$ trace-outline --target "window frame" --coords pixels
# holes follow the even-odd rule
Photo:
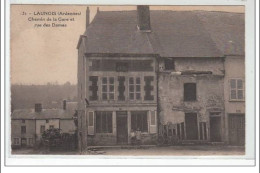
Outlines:
[[[111,111],[96,111],[94,112],[95,118],[95,122],[94,120],[95,126],[95,132],[99,134],[112,134],[113,132],[113,112]],[[107,124],[110,124],[106,121],[109,119],[108,116],[111,116],[111,129],[109,129],[109,125]],[[103,127],[104,119],[103,121],[104,113],[106,118],[105,117],[106,130],[103,129]],[[97,116],[100,116],[100,120],[97,119]],[[101,123],[100,125],[96,125],[99,123]],[[99,115],[97,114],[100,113]],[[101,129],[98,129],[99,128]]]
[[[134,121],[138,122],[138,118],[137,117],[142,115],[134,114],[140,112],[145,112],[146,114],[145,113],[146,118],[146,122],[144,122],[141,123],[144,128],[144,123],[147,125],[145,125],[146,129],[140,129],[141,133],[149,133],[149,124],[150,126],[149,119],[149,112],[147,111],[130,111],[131,117],[130,119],[131,123],[131,128],[130,126],[131,130],[137,131],[136,130],[137,130],[137,126],[136,129],[133,128],[133,121]],[[143,121],[143,118],[140,119]],[[134,120],[134,116],[136,117]],[[134,125],[136,126],[138,125]]]
[[[140,76],[131,76],[129,77],[128,78],[128,97],[130,101],[141,101],[142,99],[142,91],[141,93],[142,87],[142,77]],[[134,92],[130,91],[130,86],[133,86],[134,87],[134,91],[132,91]],[[137,80],[138,77],[140,79],[140,83],[138,85],[136,81]],[[130,84],[130,78],[133,78],[133,84]],[[130,94],[134,94],[134,98],[132,99],[130,98]],[[137,86],[140,86],[140,91],[137,91]],[[137,94],[140,94],[140,98],[138,100],[137,98]]]
[[[183,83],[183,101],[186,102],[196,102],[198,97],[197,96],[197,83],[195,82],[186,82],[188,83]],[[186,90],[185,89],[185,85],[187,85],[188,84],[195,84],[195,99],[187,99],[186,96],[188,94],[184,94],[187,92],[185,92]]]
[[[116,96],[115,88],[116,88],[115,84],[116,82],[115,77],[111,76],[105,76],[101,77],[101,100],[103,101],[107,101],[116,100],[115,96]],[[106,86],[107,91],[105,93],[103,90],[103,86]],[[110,91],[110,86],[113,86],[114,87],[113,92]],[[113,85],[111,84],[110,83],[110,78],[113,78]],[[107,98],[108,99],[103,99],[103,94],[106,94]],[[106,78],[107,82],[106,84],[103,83],[103,79]],[[110,98],[110,94],[113,94],[113,99]]]
[[[229,101],[245,101],[245,83],[244,79],[240,78],[230,78],[228,82],[229,83],[228,87],[229,85],[228,91],[229,89]],[[237,88],[238,79],[239,80],[243,81],[242,82],[242,89],[240,89]],[[235,80],[236,82],[236,88],[231,88],[231,80]],[[240,91],[242,90],[243,97],[242,99],[238,99],[238,91],[240,90]],[[233,99],[232,96],[231,91],[234,90],[235,90],[236,94],[236,98]]]
[[[24,125],[22,126],[21,127],[21,134],[26,134],[26,126]]]
[[[164,70],[167,71],[174,71],[175,69],[175,60],[172,58],[166,58],[163,60],[164,66]],[[168,64],[171,60],[172,66],[171,67],[173,68],[170,69],[166,68],[166,64]],[[166,62],[167,61],[169,62]],[[168,66],[167,65],[167,67],[168,67]]]

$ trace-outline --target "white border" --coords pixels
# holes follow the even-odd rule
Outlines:
[[[166,156],[158,157],[159,156],[154,157],[150,156],[140,157],[94,156],[51,156],[47,155],[41,156],[18,156],[14,157],[10,155],[10,147],[9,143],[10,137],[10,117],[8,113],[10,109],[10,84],[9,80],[5,81],[5,92],[1,86],[1,92],[6,94],[5,101],[1,96],[1,104],[6,103],[6,113],[1,108],[1,134],[2,138],[6,135],[7,139],[5,142],[6,147],[6,164],[10,166],[19,165],[62,165],[66,166],[73,165],[79,165],[83,166],[90,165],[241,165],[239,166],[248,165],[254,165],[255,163],[254,157],[255,153],[254,138],[255,131],[254,127],[255,117],[254,97],[256,93],[250,88],[255,85],[254,72],[254,34],[254,0],[192,0],[172,1],[170,2],[166,0],[157,1],[153,0],[153,1],[144,0],[140,2],[136,1],[120,0],[120,2],[115,0],[88,0],[87,4],[99,5],[103,4],[116,5],[134,5],[139,4],[162,5],[241,5],[245,5],[246,17],[246,89],[246,115],[253,115],[251,116],[246,116],[246,122],[248,122],[246,128],[246,141],[248,142],[246,146],[246,155],[244,156],[196,156],[182,156],[164,157]],[[40,0],[36,1],[30,0],[8,0],[6,3],[6,23],[5,27],[6,33],[6,47],[5,51],[6,59],[5,64],[1,62],[1,80],[5,78],[10,79],[10,65],[9,61],[10,57],[10,41],[9,43],[10,35],[10,9],[9,3],[16,4],[86,4],[86,1],[82,0],[63,0],[62,2],[58,0]],[[5,125],[6,125],[6,134],[3,134]],[[6,122],[3,121],[3,114],[6,118]],[[255,121],[259,122],[259,117],[257,116]],[[1,52],[1,57],[4,57],[3,52]],[[1,38],[1,42],[3,46],[3,41]],[[4,64],[6,68],[4,72]],[[260,115],[258,111],[256,115]],[[1,13],[4,11],[2,8]],[[5,76],[3,75],[5,71]]]

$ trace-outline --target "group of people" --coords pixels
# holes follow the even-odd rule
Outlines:
[[[131,144],[133,145],[142,143],[141,142],[141,132],[139,128],[135,131],[132,129],[130,134],[131,140]]]

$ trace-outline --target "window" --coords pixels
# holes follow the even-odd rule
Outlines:
[[[24,134],[26,133],[26,126],[21,126],[21,133]]]
[[[196,101],[196,83],[185,83],[184,86],[184,101]]]
[[[29,145],[33,145],[33,138],[28,138],[28,143]]]
[[[231,79],[230,82],[230,100],[244,100],[244,84],[242,79]]]
[[[20,143],[20,142],[19,138],[14,138],[13,143],[15,145],[19,145]]]
[[[25,120],[22,120],[22,123],[25,123]]]
[[[42,125],[40,127],[40,133],[43,133],[45,131],[45,127],[46,126]]]
[[[154,96],[152,94],[153,89],[152,82],[154,79],[154,77],[152,76],[145,76],[144,78],[145,84],[144,89],[145,93],[144,100],[154,100]]]
[[[50,129],[54,129],[54,125],[50,125],[49,128]]]
[[[199,123],[200,133],[200,140],[207,140],[207,135],[206,122],[201,122]]]
[[[46,120],[46,123],[49,123],[49,120]]]
[[[99,133],[112,133],[112,112],[96,112],[96,132]]]
[[[89,79],[90,82],[91,80],[91,86],[89,86],[89,89],[90,93],[89,91],[90,95],[89,98],[91,101],[98,100],[98,91],[97,93],[98,89],[98,82],[97,84],[98,80],[98,77],[96,76],[90,76]]]
[[[118,100],[122,100],[121,101],[125,100],[125,93],[124,95],[125,91],[125,77],[123,76],[119,76],[118,79],[119,84],[118,87],[118,91],[119,95],[118,96]]]
[[[174,60],[172,59],[166,59],[164,60],[165,70],[174,70],[175,69]]]
[[[140,77],[133,78],[135,77],[130,77],[129,80],[129,99],[132,100],[140,100],[141,98],[141,81]]]
[[[135,131],[139,129],[142,132],[148,132],[148,128],[147,115],[147,111],[132,111],[131,114],[131,129]]]
[[[114,77],[103,77],[102,80],[102,100],[114,100],[115,89],[114,88]]]

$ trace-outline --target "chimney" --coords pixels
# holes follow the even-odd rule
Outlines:
[[[67,105],[66,100],[63,100],[63,110],[66,110]]]
[[[41,112],[42,110],[42,104],[40,103],[36,103],[35,106],[35,112]]]
[[[137,19],[138,25],[137,25],[139,30],[142,31],[151,31],[150,20],[150,13],[149,6],[145,5],[138,5],[137,8]]]
[[[87,7],[86,14],[86,29],[89,25],[90,21],[90,12],[89,7]]]

